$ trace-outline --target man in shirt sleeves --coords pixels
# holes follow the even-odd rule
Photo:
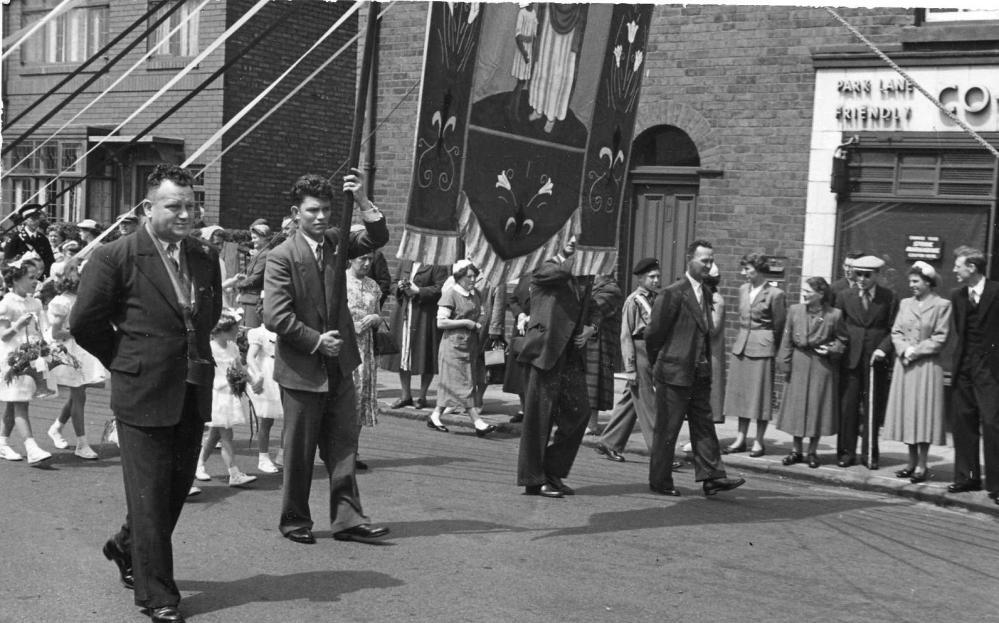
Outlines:
[[[181,598],[173,577],[172,534],[194,478],[204,423],[210,419],[214,373],[209,334],[220,316],[222,304],[219,261],[216,252],[202,241],[189,236],[194,214],[193,178],[187,171],[173,165],[158,165],[147,179],[148,192],[143,204],[146,221],[135,233],[95,249],[82,272],[77,301],[70,315],[71,332],[78,344],[98,358],[111,374],[110,407],[116,419],[127,508],[124,526],[104,545],[103,554],[118,566],[122,584],[134,590],[135,603],[145,609],[154,623],[184,621],[177,607]]]
[[[363,512],[355,476],[357,446],[360,429],[355,413],[352,371],[361,363],[347,301],[345,279],[334,280],[336,252],[346,252],[349,259],[382,247],[390,237],[382,214],[365,195],[363,175],[355,169],[344,178],[343,189],[352,193],[365,230],[345,233],[330,227],[333,188],[323,176],[304,175],[293,184],[291,214],[298,220],[298,231],[269,253],[265,271],[263,318],[265,326],[276,334],[274,380],[282,387],[285,434],[283,497],[279,526],[283,536],[297,543],[315,544],[309,501],[315,453],[317,449],[329,475],[331,528],[335,539],[367,542],[388,535],[388,528],[373,526]]]
[[[687,249],[687,269],[683,278],[663,289],[657,297],[645,335],[649,361],[654,362],[653,373],[657,411],[651,452],[649,484],[652,491],[669,496],[680,496],[673,483],[672,468],[677,437],[683,422],[687,418],[692,443],[696,481],[703,482],[703,493],[708,496],[744,485],[744,479],[730,479],[726,477],[711,412],[711,294],[702,283],[714,262],[712,244],[703,240],[696,240]]]

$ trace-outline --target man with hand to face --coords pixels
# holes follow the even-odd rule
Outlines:
[[[276,334],[274,380],[281,386],[285,423],[285,441],[283,499],[279,527],[285,537],[297,543],[315,544],[309,501],[314,459],[317,449],[329,475],[331,528],[335,539],[368,542],[388,535],[388,528],[372,526],[362,510],[355,474],[357,447],[360,426],[355,415],[355,389],[351,373],[361,362],[348,304],[344,279],[334,279],[336,253],[344,252],[351,259],[383,246],[390,236],[383,216],[365,195],[363,174],[354,168],[344,179],[343,190],[352,194],[365,229],[353,232],[342,232],[330,225],[333,188],[325,178],[312,174],[300,177],[291,188],[291,216],[297,220],[298,231],[269,253],[265,270],[263,318],[265,326]]]

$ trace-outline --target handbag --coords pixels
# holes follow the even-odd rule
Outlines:
[[[383,319],[376,328],[372,329],[373,333],[373,342],[374,354],[379,356],[397,354],[400,352],[400,348],[395,338],[391,332],[386,321]]]
[[[500,338],[493,341],[491,345],[484,351],[484,355],[486,378],[486,384],[491,385],[502,384],[505,376],[506,360],[506,353],[507,345],[505,341]]]

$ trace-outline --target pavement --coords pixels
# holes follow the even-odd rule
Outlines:
[[[792,438],[771,425],[765,436],[765,456],[754,458],[745,453],[724,455],[723,461],[730,472],[755,472],[785,478],[897,495],[946,507],[956,507],[999,516],[999,504],[990,499],[984,491],[952,494],[945,491],[953,475],[954,451],[948,434],[948,446],[931,446],[929,457],[931,479],[918,485],[896,477],[893,473],[907,464],[908,446],[899,442],[881,440],[880,470],[871,471],[859,464],[845,469],[836,466],[835,436],[821,438],[819,446],[820,467],[813,469],[802,463],[785,467],[781,462],[792,448]],[[500,433],[519,437],[521,426],[508,421],[519,409],[518,396],[502,392],[501,386],[489,386],[484,396],[483,419],[497,426]],[[398,374],[379,370],[378,381],[381,416],[425,421],[432,410],[409,408],[394,409],[387,407],[401,395]],[[64,396],[33,401],[30,414],[36,440],[43,448],[52,451],[52,444],[46,432],[65,400]],[[109,388],[88,390],[87,413],[89,438],[92,444],[99,442],[100,429],[93,424],[110,421]],[[637,425],[622,454],[648,457],[648,450]],[[730,444],[736,435],[737,417],[727,417],[725,422],[715,425],[722,447]],[[449,427],[473,427],[470,418],[462,413],[444,415],[441,420]],[[578,460],[586,458],[585,453],[594,449],[600,438],[595,435],[586,435]],[[236,427],[236,438],[249,437],[249,430],[245,425]],[[610,418],[610,411],[602,411],[598,419],[601,429]],[[625,381],[618,377],[615,382],[615,395],[624,390]],[[427,396],[432,407],[436,393],[436,378]],[[683,427],[678,442],[680,446],[689,440],[687,428]],[[15,432],[11,443],[23,454],[20,437]],[[63,433],[72,441],[72,428],[68,424]],[[750,434],[755,434],[755,424],[750,425]]]
[[[906,466],[908,458],[907,444],[881,439],[879,470],[870,470],[860,464],[843,469],[836,465],[835,436],[820,438],[818,455],[822,465],[813,469],[802,463],[785,467],[781,460],[792,450],[792,437],[770,425],[766,433],[765,456],[754,458],[745,453],[727,454],[722,458],[729,471],[761,472],[779,477],[892,494],[947,507],[957,507],[999,516],[999,505],[987,496],[985,491],[951,494],[946,489],[953,479],[954,452],[949,433],[947,446],[931,446],[928,463],[932,478],[925,483],[913,484],[908,480],[895,477],[894,472]],[[497,426],[500,432],[519,436],[521,426],[508,421],[520,409],[517,395],[502,392],[501,386],[489,386],[484,396],[482,419]],[[378,370],[379,397],[383,407],[381,415],[424,421],[432,409],[399,408],[387,407],[401,395],[398,374]],[[736,438],[738,418],[729,416],[715,427],[722,447],[729,445]],[[626,457],[631,454],[648,457],[649,453],[637,423],[623,453]],[[473,427],[467,414],[444,414],[442,421],[449,427]],[[587,435],[582,442],[584,447],[594,449],[600,437],[596,435]],[[610,420],[611,411],[601,411],[598,419],[601,429]],[[619,395],[625,388],[624,378],[615,378],[615,396]],[[687,428],[683,427],[678,442],[679,447],[689,440]],[[428,401],[433,407],[436,383],[436,378],[428,395]],[[747,445],[751,445],[756,423],[751,423]],[[414,378],[413,387],[418,391],[418,379]]]

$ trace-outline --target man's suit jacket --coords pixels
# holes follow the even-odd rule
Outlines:
[[[832,292],[834,297],[841,291],[851,289],[853,286],[853,282],[845,277],[841,277],[833,282],[830,286]]]
[[[44,265],[43,275],[48,276],[54,260],[54,254],[49,241],[45,234],[40,229],[31,235],[24,227],[20,227],[12,233],[4,248],[4,260],[13,260],[29,251],[35,251],[41,259]]]
[[[855,288],[843,290],[837,295],[835,306],[842,310],[849,340],[845,361],[846,369],[853,369],[862,364],[867,364],[875,350],[880,349],[889,356],[893,351],[890,333],[898,307],[898,302],[893,292],[887,288],[878,285],[868,310],[864,310],[860,297],[860,290]]]
[[[566,262],[561,263],[551,258],[535,271],[531,278],[530,317],[518,361],[545,371],[553,368],[583,323],[593,321],[591,314],[595,312],[595,306],[590,304],[588,289],[582,293]]]
[[[981,298],[979,302],[978,321],[983,333],[987,354],[987,363],[993,377],[999,380],[999,281],[986,280]],[[955,374],[960,371],[960,364],[964,351],[964,334],[966,329],[967,315],[970,304],[968,286],[953,290],[950,299],[952,304],[950,350],[952,357],[950,361],[951,371]]]
[[[751,357],[772,357],[776,354],[786,321],[786,303],[784,291],[766,282],[751,302],[749,295],[751,288],[750,283],[743,283],[739,290],[739,329],[732,348],[733,354]]]
[[[135,426],[163,427],[176,425],[180,420],[184,404],[185,384],[189,379],[187,330],[172,282],[154,241],[144,226],[134,233],[97,248],[82,271],[77,300],[70,315],[70,330],[79,345],[99,359],[111,374],[111,408],[118,419]],[[222,294],[219,262],[217,252],[199,239],[188,237],[179,243],[196,298],[192,301],[197,357],[211,362],[210,334],[221,314]],[[211,416],[211,387],[214,375],[213,365],[193,364],[198,377],[190,379],[206,389],[198,393],[200,416],[207,421]]]
[[[341,279],[339,292],[334,292],[335,253],[341,233],[336,228],[325,231],[323,243],[323,269],[322,276],[315,256],[302,231],[269,252],[265,272],[263,318],[265,326],[276,334],[274,379],[279,385],[291,389],[316,392],[328,392],[328,368],[334,363],[338,363],[341,376],[349,376],[360,362],[352,320],[347,304],[345,280]],[[382,246],[388,241],[389,235],[384,219],[365,224],[366,230],[347,234],[347,258],[357,257]],[[335,361],[316,352],[321,333],[337,329],[343,342],[339,355]]]
[[[704,341],[709,340],[712,327],[711,314],[705,314],[697,299],[689,279],[684,275],[680,280],[661,290],[654,304],[650,322],[645,334],[649,361],[653,363],[653,377],[655,381],[678,386],[692,386],[694,381],[696,363],[703,353],[707,352]],[[703,300],[710,302],[712,298],[710,291],[701,284]]]

